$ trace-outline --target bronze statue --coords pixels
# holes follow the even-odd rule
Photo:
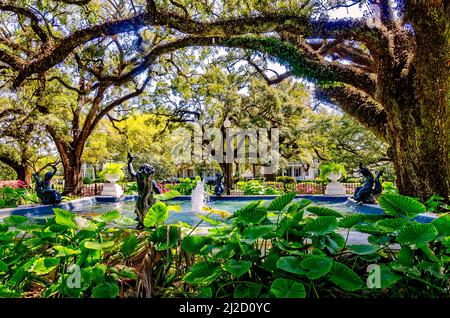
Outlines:
[[[144,229],[144,224],[143,224],[145,216],[149,209],[154,203],[153,194],[155,193],[159,195],[160,191],[156,183],[153,179],[155,173],[155,169],[151,165],[143,164],[137,173],[133,167],[132,162],[134,158],[129,151],[128,153],[128,170],[131,175],[136,179],[138,191],[138,197],[136,203],[135,212],[137,216],[136,220],[138,221],[137,229]]]
[[[373,175],[369,169],[364,167],[360,163],[359,168],[360,168],[359,172],[366,178],[363,186],[357,187],[353,196],[353,198],[358,202],[367,204],[371,204],[375,203],[376,198],[382,191],[382,186],[380,180],[381,175],[382,177],[383,171],[379,171],[374,181]]]
[[[35,173],[33,176],[36,182],[35,190],[36,190],[38,198],[39,198],[42,204],[58,204],[62,201],[62,197],[60,193],[56,190],[52,189],[51,184],[51,180],[55,174],[57,170],[56,166],[52,164],[53,171],[49,171],[44,175],[44,179],[41,181],[39,177],[39,173]]]
[[[223,174],[217,173],[216,175],[214,191],[214,195],[217,196],[221,196],[224,192],[224,190],[222,184]]]

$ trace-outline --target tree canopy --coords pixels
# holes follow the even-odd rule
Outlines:
[[[284,65],[289,72],[274,78],[281,80],[291,76],[308,80],[315,85],[315,95],[317,99],[337,105],[378,137],[389,144],[397,175],[397,182],[402,193],[419,196],[423,199],[435,193],[448,198],[449,188],[448,128],[449,96],[449,53],[450,5],[448,1],[385,0],[351,1],[340,0],[320,1],[228,1],[110,0],[106,1],[90,0],[27,0],[13,1],[1,0],[0,5],[1,28],[0,41],[0,58],[1,84],[4,88],[19,91],[34,86],[33,98],[40,99],[51,86],[57,83],[77,95],[77,104],[90,105],[90,110],[80,118],[80,132],[72,137],[71,151],[80,152],[95,125],[112,109],[143,93],[148,83],[163,75],[169,64],[177,69],[177,63],[171,63],[167,58],[172,52],[178,53],[190,47],[222,47],[252,51],[258,57]],[[362,17],[331,18],[334,8],[361,6]]]

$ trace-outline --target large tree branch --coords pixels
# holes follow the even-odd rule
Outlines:
[[[81,133],[77,141],[77,151],[79,151],[81,155],[85,143],[89,137],[93,130],[98,124],[100,120],[104,117],[116,107],[122,104],[126,101],[138,96],[142,94],[147,86],[151,79],[151,75],[148,75],[140,87],[134,91],[111,102],[100,110],[98,113],[96,112],[94,117],[88,121],[86,120]],[[91,110],[91,114],[95,113]]]
[[[20,167],[21,165],[18,161],[5,154],[0,154],[0,161],[7,165],[15,170],[16,169]]]
[[[0,10],[5,11],[13,12],[19,15],[25,16],[26,17],[30,19],[31,23],[30,25],[33,31],[38,35],[42,42],[47,43],[49,39],[47,35],[44,31],[39,25],[39,18],[30,10],[23,7],[18,7],[13,5],[7,4],[3,1],[0,1]]]
[[[248,49],[252,49],[260,52],[269,54],[278,62],[289,68],[293,75],[319,83],[328,82],[340,82],[350,84],[372,96],[374,95],[376,88],[376,83],[367,73],[336,63],[330,63],[323,61],[312,60],[309,55],[291,44],[274,38],[237,37],[232,39],[222,38],[214,38],[208,42],[208,38],[199,40],[199,42],[206,42],[202,45],[211,45],[210,41],[216,45]]]
[[[21,59],[9,53],[4,50],[0,49],[0,62],[2,62],[8,65],[12,68],[16,70],[19,70],[26,65],[24,61]]]
[[[339,38],[343,37],[360,41],[366,44],[369,49],[381,52],[386,45],[383,45],[383,35],[381,31],[375,28],[369,28],[364,20],[334,20],[330,21],[312,20],[306,16],[275,14],[268,14],[263,16],[227,19],[208,22],[200,22],[178,13],[165,11],[155,12],[152,8],[152,12],[142,13],[126,19],[110,21],[73,32],[72,34],[62,39],[50,49],[46,50],[42,56],[30,62],[23,68],[16,68],[10,64],[18,73],[12,87],[17,87],[30,75],[44,72],[61,62],[77,47],[99,37],[121,34],[134,31],[148,25],[169,27],[184,33],[205,37],[228,37],[252,33],[263,33],[286,30],[307,37]],[[3,61],[2,55],[0,61]]]
[[[337,86],[317,87],[316,90],[316,98],[325,102],[333,103],[339,107],[345,112],[351,116],[364,126],[372,131],[377,136],[383,140],[387,140],[387,116],[385,110],[374,100],[365,94],[353,88],[342,85]]]

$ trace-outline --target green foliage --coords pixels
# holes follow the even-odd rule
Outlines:
[[[212,226],[207,234],[192,234],[175,225],[164,224],[169,212],[177,209],[158,201],[148,212],[144,231],[117,226],[123,217],[115,210],[89,219],[65,210],[55,209],[55,217],[39,223],[22,216],[13,215],[3,219],[0,229],[0,296],[5,297],[16,297],[35,290],[38,285],[40,297],[116,297],[124,292],[128,295],[137,295],[138,279],[144,275],[153,275],[152,292],[153,296],[242,297],[379,297],[446,297],[449,287],[450,233],[450,218],[445,214],[431,223],[421,225],[410,218],[423,209],[410,200],[387,193],[380,198],[387,210],[385,215],[374,216],[357,214],[344,215],[333,210],[312,206],[309,200],[293,201],[294,196],[287,194],[265,204],[261,201],[252,202],[237,211],[226,221],[212,219],[207,215],[198,215]],[[338,231],[338,227],[347,230],[354,229],[370,234],[367,244],[347,245],[346,239]],[[66,270],[72,263],[81,267],[81,288],[67,288],[70,273]],[[365,287],[371,277],[373,265],[380,265],[373,270],[381,273],[380,286],[373,288]],[[400,246],[399,252],[392,251],[391,247],[394,243]],[[140,266],[143,255],[147,266]]]
[[[383,182],[382,185],[383,190],[382,194],[387,194],[391,193],[398,194],[398,190],[396,186],[395,186],[393,182]]]
[[[124,176],[124,174],[122,170],[123,164],[119,163],[110,163],[106,165],[104,169],[100,172],[99,177],[104,178],[106,174],[118,174],[122,179]]]
[[[16,207],[19,205],[34,203],[38,203],[39,199],[35,193],[30,193],[27,189],[19,188],[14,188],[7,186],[0,189],[0,208]]]
[[[170,276],[173,267],[168,265],[173,261],[174,253],[167,253],[167,242],[169,242],[169,249],[176,248],[180,237],[179,229],[172,225],[168,231],[165,226],[160,226],[153,230],[140,231],[116,225],[124,223],[124,217],[117,211],[111,211],[88,219],[74,213],[60,209],[54,209],[55,216],[38,222],[23,216],[13,215],[2,220],[0,231],[0,297],[21,297],[25,292],[41,297],[77,297],[112,298],[119,296],[121,291],[137,295],[138,268],[130,260],[139,255],[152,255],[156,261],[149,263],[154,274],[152,290],[153,295],[165,294],[164,288],[174,283]],[[70,287],[71,277],[75,270],[81,274],[80,286]],[[164,210],[174,210],[160,201],[154,211],[164,205]],[[163,223],[162,219],[157,218],[158,224]],[[79,269],[71,269],[74,264]],[[165,252],[156,252],[159,248]]]
[[[326,164],[322,164],[320,168],[320,176],[322,180],[326,180],[329,174],[333,172],[333,173],[337,174],[341,173],[344,178],[347,174],[344,164],[340,163],[332,162]]]
[[[238,182],[237,185],[238,189],[242,190],[244,195],[279,195],[284,193],[285,192],[281,189],[280,189],[264,184],[259,181],[255,180],[249,180],[251,181],[243,182]]]
[[[424,204],[428,212],[438,213],[449,212],[450,212],[450,205],[446,204],[443,197],[436,195],[432,195]]]
[[[83,178],[83,184],[92,184],[93,182],[94,181],[90,178],[88,177],[84,177],[86,178]]]
[[[127,195],[132,195],[137,194],[138,191],[137,184],[136,182],[129,182],[131,183],[127,183],[123,186],[124,190],[124,193]]]
[[[178,183],[174,185],[173,189],[182,195],[191,195],[193,190],[196,186],[198,181],[200,181],[200,177],[197,176],[196,179],[192,180],[189,178],[180,178]]]
[[[296,179],[294,177],[288,176],[277,176],[276,179],[277,182],[280,182],[286,184],[294,184],[296,183]]]
[[[449,276],[448,269],[443,269],[443,259],[449,260],[450,242],[447,236],[450,229],[450,219],[444,216],[430,224],[418,224],[406,216],[416,215],[420,209],[408,199],[393,199],[390,194],[380,198],[386,205],[390,213],[395,205],[395,213],[374,216],[357,214],[344,215],[331,209],[311,206],[306,203],[292,201],[293,197],[288,194],[278,198],[267,204],[252,202],[234,213],[227,231],[214,231],[208,236],[185,237],[186,243],[182,247],[187,252],[196,254],[201,264],[188,272],[184,281],[192,281],[211,292],[211,297],[310,297],[359,297],[430,295],[444,296]],[[345,238],[336,232],[337,228],[358,229],[371,234],[367,244],[347,246]],[[379,288],[367,288],[365,281],[370,280],[368,267],[378,263],[382,276]],[[393,257],[389,244],[400,243],[401,251],[397,257]],[[441,286],[434,289],[424,288],[430,283],[434,286]],[[444,251],[440,246],[449,246]]]
[[[411,218],[417,215],[426,211],[425,206],[416,200],[412,198],[398,194],[393,193],[389,193],[381,196],[378,200],[378,202],[385,212],[386,214],[397,217],[405,216],[406,217]]]

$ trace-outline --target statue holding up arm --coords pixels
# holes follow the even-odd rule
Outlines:
[[[144,229],[144,224],[143,224],[145,216],[149,209],[154,203],[153,194],[154,194],[154,182],[153,178],[155,173],[155,169],[149,164],[144,164],[140,167],[138,172],[135,171],[132,163],[134,158],[129,151],[128,154],[128,170],[131,175],[136,179],[138,191],[138,197],[136,201],[135,212],[137,216],[136,220],[138,221],[137,229]],[[155,191],[157,194],[159,191]]]
[[[62,200],[61,194],[56,190],[52,189],[51,184],[51,180],[57,171],[56,165],[50,165],[54,171],[49,171],[44,175],[44,179],[40,181],[39,173],[35,173],[33,176],[36,182],[35,190],[42,204],[59,204]]]

